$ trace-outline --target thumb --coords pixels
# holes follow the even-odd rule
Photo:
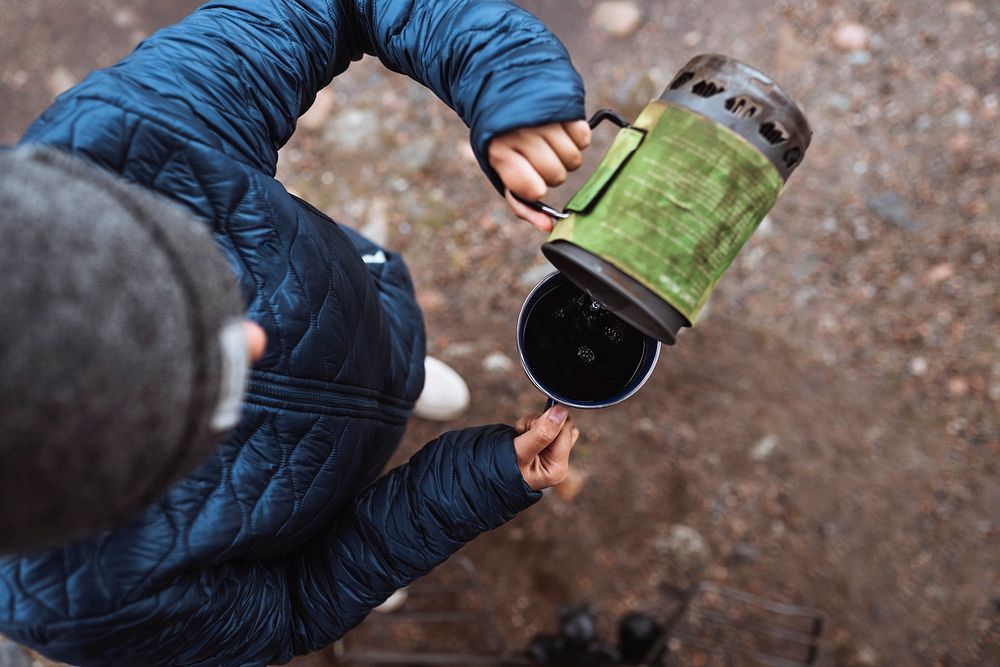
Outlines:
[[[519,465],[523,465],[531,461],[550,445],[556,438],[560,432],[568,416],[568,409],[561,405],[555,405],[536,419],[534,421],[526,432],[514,439],[514,444]]]

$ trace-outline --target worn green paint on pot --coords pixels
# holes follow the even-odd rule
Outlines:
[[[656,100],[648,105],[631,128],[622,129],[594,174],[566,207],[571,216],[556,226],[548,241],[566,240],[606,260],[655,292],[693,323],[716,284],[778,198],[784,183],[778,171],[762,153],[733,131],[691,111]]]

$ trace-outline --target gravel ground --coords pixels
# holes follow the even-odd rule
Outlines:
[[[538,0],[521,4],[543,17],[566,42],[587,84],[589,109],[612,107],[630,118],[696,53],[717,51],[740,58],[773,75],[806,109],[815,130],[814,144],[780,201],[719,286],[707,317],[664,353],[654,377],[637,397],[615,408],[576,416],[583,432],[576,459],[577,478],[511,524],[466,548],[491,596],[508,649],[522,648],[536,632],[551,631],[559,604],[591,602],[606,626],[629,608],[661,613],[673,591],[705,579],[820,609],[827,616],[823,662],[832,665],[980,665],[1000,663],[1000,484],[997,479],[1000,450],[1000,56],[1000,5],[993,0],[973,2],[821,0],[596,3],[586,0]],[[282,156],[279,177],[291,188],[339,220],[406,254],[428,322],[431,350],[469,378],[475,405],[456,426],[512,420],[542,404],[515,361],[514,322],[521,301],[546,268],[537,249],[543,238],[511,217],[475,167],[463,125],[427,91],[366,59],[324,91]],[[0,139],[10,144],[53,96],[95,67],[111,64],[144,34],[194,8],[195,1],[1,2]],[[414,422],[399,461],[437,433],[436,425]],[[612,133],[602,128],[584,171],[596,164]],[[550,198],[560,204],[581,181],[579,175]]]

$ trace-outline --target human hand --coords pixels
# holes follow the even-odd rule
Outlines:
[[[525,205],[513,197],[512,192],[532,202],[545,197],[548,186],[558,186],[566,180],[567,172],[577,169],[582,163],[582,150],[589,146],[591,139],[591,129],[586,121],[579,120],[517,129],[495,137],[488,146],[488,156],[490,164],[497,173],[506,188],[505,197],[514,214],[544,232],[552,231],[553,223],[550,217]]]
[[[559,484],[565,480],[568,474],[570,453],[579,436],[579,431],[574,425],[567,408],[557,404],[541,415],[529,415],[519,419],[515,427],[519,435],[514,440],[517,462],[526,483],[535,491]]]

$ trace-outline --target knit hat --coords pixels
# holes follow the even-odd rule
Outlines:
[[[206,225],[177,205],[78,158],[38,147],[0,151],[0,554],[64,542],[115,525],[164,492],[169,484],[209,457],[222,435],[237,422],[248,365],[242,321],[244,311],[236,280]]]

